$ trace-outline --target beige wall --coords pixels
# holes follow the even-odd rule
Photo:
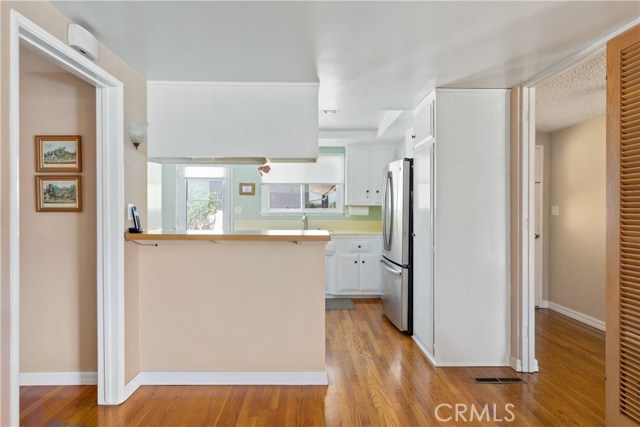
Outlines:
[[[543,244],[542,253],[543,262],[542,271],[542,301],[548,300],[549,268],[549,249],[550,235],[549,231],[550,227],[550,170],[551,166],[550,157],[551,152],[550,139],[550,134],[539,132],[536,135],[536,145],[542,146],[544,151],[543,160],[543,201],[542,206],[543,218],[542,240]]]
[[[287,242],[255,242],[251,243],[194,241],[160,241],[157,246],[139,246],[141,319],[142,371],[325,371],[324,243],[294,244]]]
[[[550,158],[550,206],[559,206],[561,213],[557,216],[550,216],[549,249],[549,301],[569,308],[603,321],[605,317],[605,219],[606,210],[605,189],[605,117],[602,116],[573,127],[550,134],[551,153]]]
[[[140,298],[139,275],[139,259],[138,246],[134,244],[125,244],[125,257],[126,261],[125,266],[125,319],[126,323],[125,346],[126,353],[125,374],[125,381],[128,382],[140,372]]]
[[[25,48],[21,48],[20,69],[20,221],[21,281],[20,364],[21,372],[97,371],[96,307],[96,198],[93,189],[96,185],[95,143],[96,127],[95,88]],[[82,139],[82,156],[83,212],[35,212],[35,152],[34,135],[80,135]]]
[[[1,313],[0,322],[1,335],[0,348],[0,425],[8,425],[8,402],[9,382],[7,378],[9,370],[8,357],[10,349],[9,342],[9,318],[10,314],[8,225],[9,199],[5,195],[9,194],[8,166],[9,158],[9,113],[8,109],[9,61],[9,10],[14,9],[65,43],[69,20],[48,2],[21,2],[1,1],[0,6],[0,92],[2,96],[0,104],[0,192],[3,196],[0,202],[0,302]],[[146,120],[146,80],[102,45],[99,58],[96,63],[124,83],[124,119],[126,124],[130,119]],[[129,142],[125,125],[125,162],[124,166],[125,180],[125,202],[135,203],[139,206],[142,216],[146,219],[146,143],[137,152]],[[125,364],[135,363],[138,352],[127,346]],[[127,319],[126,332],[128,335],[133,327],[131,319]],[[135,309],[127,311],[135,313]]]

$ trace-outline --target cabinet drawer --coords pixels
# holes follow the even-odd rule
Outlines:
[[[354,240],[349,242],[348,249],[349,252],[371,252],[371,242],[367,240],[358,241]]]

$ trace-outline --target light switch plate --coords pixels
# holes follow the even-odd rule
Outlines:
[[[234,209],[234,214],[242,214],[242,206],[235,206]]]
[[[559,206],[552,206],[551,209],[551,215],[556,216],[558,216],[560,211]]]
[[[128,204],[127,207],[127,219],[129,220],[133,220],[132,213],[132,207],[136,205],[133,204]]]

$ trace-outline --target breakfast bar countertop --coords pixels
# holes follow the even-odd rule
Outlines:
[[[141,233],[125,233],[125,240],[129,241],[148,240],[197,240],[220,241],[281,241],[300,242],[298,241],[321,242],[331,240],[331,234],[326,230],[239,230],[221,231],[199,230],[173,230],[162,229],[158,230],[152,230]]]

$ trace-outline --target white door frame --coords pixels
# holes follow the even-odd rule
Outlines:
[[[20,343],[19,336],[20,252],[19,159],[20,155],[19,114],[19,53],[21,45],[29,48],[78,77],[96,87],[96,110],[97,218],[97,284],[98,346],[98,404],[120,404],[124,399],[124,214],[123,130],[124,94],[121,82],[68,46],[14,10],[11,10],[10,22],[9,121],[9,191],[10,206],[9,219],[9,290],[10,310],[9,405],[11,425],[19,425],[19,405]]]
[[[534,178],[535,142],[535,86],[592,55],[606,48],[606,43],[611,39],[640,23],[640,19],[636,18],[624,26],[588,46],[584,49],[522,84],[522,100],[520,113],[520,120],[522,124],[522,132],[520,136],[522,157],[521,182],[522,205],[520,220],[522,224],[521,235],[521,257],[520,298],[518,302],[521,326],[517,332],[521,353],[521,363],[519,367],[522,372],[538,372],[538,364],[535,355],[535,283],[534,279],[535,251],[532,221],[534,217],[534,201],[535,189]]]

